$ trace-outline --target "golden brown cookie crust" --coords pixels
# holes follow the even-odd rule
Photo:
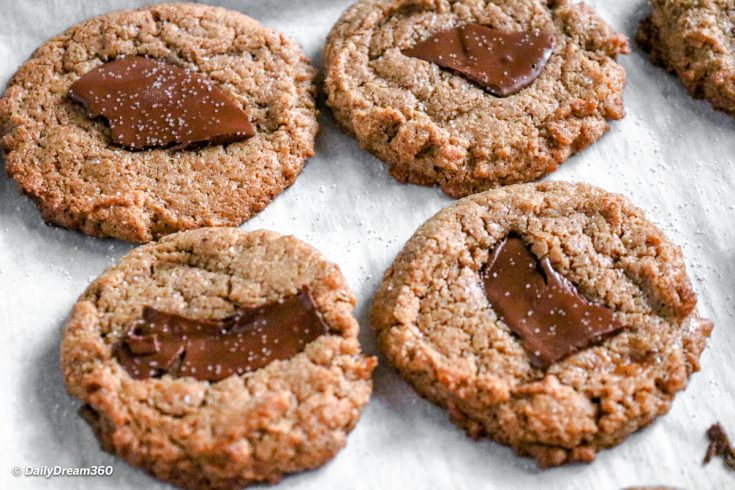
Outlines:
[[[735,34],[732,29],[735,18],[735,0],[651,0],[652,12],[641,24],[637,38],[641,46],[649,52],[653,61],[678,75],[692,97],[706,99],[715,108],[735,115]]]
[[[328,103],[342,128],[389,165],[390,174],[400,181],[425,185],[438,184],[446,194],[457,197],[507,184],[533,180],[556,169],[560,163],[600,138],[608,129],[608,120],[624,117],[622,96],[626,78],[623,68],[614,61],[616,55],[629,52],[626,36],[615,32],[587,6],[564,0],[499,0],[478,2],[469,0],[361,0],[348,9],[330,32],[324,54]],[[496,98],[463,78],[424,61],[402,55],[400,51],[441,30],[473,22],[508,31],[531,29],[547,30],[555,34],[556,47],[542,74],[531,86],[508,98]]]
[[[713,325],[696,314],[696,300],[679,250],[625,198],[585,184],[549,183],[515,185],[465,198],[444,209],[419,228],[387,272],[374,300],[372,318],[380,346],[388,358],[421,395],[448,409],[452,420],[472,436],[488,436],[534,458],[543,467],[577,461],[592,462],[598,450],[613,446],[670,409],[675,393],[685,388],[689,375],[700,368],[698,360]],[[484,295],[480,273],[495,245],[512,232],[522,237],[537,257],[548,256],[555,270],[571,280],[585,297],[611,308],[626,330],[605,341],[551,365],[546,371],[533,368],[517,337],[496,316]]]
[[[238,225],[262,209],[298,176],[307,158],[314,154],[314,141],[318,128],[314,98],[313,69],[295,43],[243,14],[217,7],[191,4],[165,4],[103,15],[80,23],[42,45],[12,78],[0,103],[0,146],[5,152],[7,172],[33,200],[47,221],[95,236],[110,236],[134,242],[146,242],[175,231],[208,226]],[[66,97],[72,83],[93,68],[118,57],[135,55],[158,58],[204,74],[245,110],[256,129],[256,136],[241,142],[181,151],[159,149],[131,152],[112,145],[106,123],[89,119],[82,108]]]
[[[284,474],[316,467],[331,459],[341,449],[370,396],[375,358],[362,356],[357,338],[358,325],[352,314],[355,300],[337,266],[326,261],[317,251],[297,239],[266,231],[247,233],[231,228],[209,228],[169,235],[157,243],[136,248],[89,286],[75,305],[61,344],[61,366],[68,391],[85,403],[85,412],[104,448],[161,479],[189,488],[237,488],[254,482],[279,480]],[[144,305],[196,319],[223,319],[240,306],[266,304],[291,295],[307,286],[321,315],[335,333],[319,337],[290,360],[276,361],[254,372],[213,383],[169,376],[135,380],[117,362],[112,349],[132,322],[140,317]]]

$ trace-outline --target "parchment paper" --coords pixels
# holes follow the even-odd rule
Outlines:
[[[594,463],[539,471],[531,461],[517,457],[510,449],[488,441],[473,442],[448,421],[446,412],[423,400],[382,360],[374,376],[375,392],[346,448],[322,469],[286,478],[278,488],[331,489],[476,489],[480,488],[613,489],[642,484],[662,484],[691,489],[735,488],[735,473],[726,470],[719,459],[704,468],[701,463],[707,443],[704,432],[717,419],[735,436],[735,333],[733,326],[735,195],[735,119],[690,98],[677,79],[654,66],[635,45],[632,55],[622,58],[629,80],[625,98],[627,116],[600,141],[562,166],[550,179],[588,182],[629,196],[683,248],[703,313],[715,321],[715,330],[702,359],[703,368],[677,398],[672,411],[613,450],[602,451]],[[75,412],[79,404],[65,393],[58,366],[60,334],[72,304],[89,282],[133,247],[123,242],[86,237],[78,233],[45,225],[31,201],[0,171],[0,484],[0,488],[118,489],[168,487],[101,450],[90,429]],[[327,109],[323,106],[316,155],[296,182],[259,215],[242,226],[247,230],[266,228],[305,239],[340,266],[358,296],[362,346],[369,354],[377,351],[367,315],[371,297],[385,269],[418,226],[451,200],[435,189],[395,183],[378,161],[337,129]],[[9,78],[40,43],[89,16],[144,4],[138,1],[40,1],[0,0],[0,84],[4,87]],[[318,67],[327,31],[350,2],[333,0],[211,1],[245,13],[297,40]],[[631,37],[648,8],[645,0],[589,0],[604,19]],[[12,476],[13,466],[77,466],[114,465],[114,475],[106,478],[37,478]]]

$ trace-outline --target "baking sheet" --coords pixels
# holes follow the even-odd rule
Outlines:
[[[278,488],[433,489],[524,488],[607,490],[642,484],[662,484],[691,489],[735,488],[735,473],[725,470],[719,459],[704,467],[700,464],[707,444],[704,432],[717,419],[735,436],[735,355],[734,307],[735,281],[734,219],[735,215],[735,120],[689,97],[676,78],[653,66],[635,45],[632,54],[622,59],[629,81],[625,97],[627,115],[599,142],[562,166],[550,179],[588,182],[629,196],[682,247],[699,296],[701,312],[713,319],[716,328],[702,359],[703,369],[678,397],[670,413],[620,446],[600,453],[595,463],[539,471],[530,460],[516,457],[510,449],[488,441],[471,441],[449,422],[445,412],[420,398],[382,359],[374,377],[375,392],[346,448],[321,469],[286,478]],[[77,402],[66,395],[58,367],[60,334],[72,304],[88,283],[133,247],[121,241],[97,239],[45,225],[30,200],[0,171],[0,419],[0,488],[111,489],[168,487],[101,450],[89,428],[76,413]],[[377,352],[368,320],[369,301],[385,269],[417,227],[451,200],[435,189],[395,183],[378,160],[337,129],[326,107],[322,107],[317,153],[294,185],[242,229],[266,228],[299,237],[321,250],[329,259],[339,264],[357,295],[362,345],[369,354]],[[0,0],[0,82],[2,86],[35,48],[51,36],[90,16],[145,4],[138,1],[34,1]],[[351,2],[331,0],[210,1],[243,12],[295,39],[318,67],[327,31]],[[646,0],[588,0],[608,22],[631,37],[647,9]],[[113,465],[113,476],[103,478],[79,477],[49,478],[12,476],[13,467]]]

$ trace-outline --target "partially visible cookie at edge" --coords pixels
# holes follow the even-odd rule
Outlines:
[[[534,180],[552,171],[571,156],[599,139],[609,128],[608,121],[624,118],[623,93],[627,75],[615,58],[629,52],[627,37],[614,31],[590,7],[566,0],[498,2],[395,0],[360,0],[346,10],[329,34],[324,53],[327,101],[338,124],[364,147],[388,164],[391,175],[401,182],[437,186],[455,198],[507,184]],[[548,33],[554,38],[553,52],[536,80],[512,96],[498,97],[455,72],[406,54],[406,50],[446,30],[476,24],[504,33]]]
[[[40,46],[12,78],[0,103],[0,148],[4,149],[7,172],[35,202],[46,221],[98,237],[110,236],[133,242],[146,242],[176,231],[201,227],[239,225],[265,207],[274,197],[296,180],[308,157],[312,156],[318,126],[316,118],[314,70],[295,42],[243,14],[218,7],[192,4],[165,4],[106,14],[81,22]],[[109,125],[104,118],[92,117],[69,93],[74,82],[109,62],[139,56],[201,76],[246,113],[255,135],[229,144],[207,144],[189,148],[147,148],[133,151],[114,144]],[[173,116],[166,121],[178,126],[182,119]],[[148,114],[148,120],[154,120],[161,114]]]
[[[104,449],[166,481],[188,488],[231,489],[259,482],[276,482],[285,474],[318,467],[336,455],[345,444],[371,394],[375,358],[362,355],[357,337],[359,325],[353,316],[355,300],[339,270],[314,249],[294,238],[266,231],[246,232],[229,228],[208,228],[172,234],[155,243],[136,248],[91,284],[75,304],[61,343],[61,366],[68,391],[83,402],[82,413],[94,429]],[[298,322],[280,325],[283,319],[298,318]]]
[[[652,11],[641,23],[637,39],[642,48],[649,53],[654,63],[661,65],[678,76],[692,97],[706,99],[715,108],[735,115],[735,38],[732,26],[735,21],[735,3],[731,0],[650,0]]]
[[[535,459],[541,467],[593,461],[598,451],[620,444],[627,436],[670,410],[675,394],[686,387],[689,376],[700,368],[699,358],[713,325],[700,316],[680,250],[627,199],[586,184],[552,183],[520,184],[467,197],[439,212],[418,229],[386,273],[373,301],[372,319],[380,348],[400,373],[425,398],[448,409],[451,420],[473,437],[487,436]],[[576,332],[583,333],[602,309],[611,313],[610,327],[585,338],[573,335],[562,354],[549,358],[550,349],[534,340],[554,341],[554,333],[562,335],[569,316],[580,318]],[[497,268],[500,247],[509,240],[520,241],[521,251],[541,263],[529,271],[544,278],[546,286],[532,277],[517,253],[504,261],[511,274],[521,278],[516,289],[489,290],[497,279],[509,278],[507,269]],[[503,302],[522,296],[540,287],[535,299],[540,305],[514,310]],[[549,305],[547,298],[561,293],[549,287],[553,280],[561,283],[564,294],[578,297]],[[510,322],[519,320],[529,328],[520,331]],[[541,313],[547,323],[534,323]]]

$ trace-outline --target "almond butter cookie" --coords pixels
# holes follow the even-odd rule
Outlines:
[[[345,12],[329,34],[324,53],[328,102],[339,125],[363,146],[388,164],[390,172],[398,181],[438,186],[450,196],[458,197],[504,185],[534,180],[552,171],[571,156],[599,139],[608,129],[608,121],[624,117],[623,94],[626,78],[624,70],[615,60],[617,55],[629,52],[627,37],[612,29],[586,5],[566,0],[480,0],[360,0]]]
[[[337,266],[326,261],[317,251],[297,239],[265,231],[246,233],[234,228],[206,228],[169,235],[155,243],[136,248],[89,286],[74,307],[64,333],[61,349],[61,366],[68,391],[83,402],[81,411],[106,449],[163,480],[191,489],[232,489],[259,482],[276,482],[285,474],[317,467],[331,459],[345,444],[371,394],[375,358],[363,356],[358,341],[358,324],[353,315],[355,300]]]
[[[585,184],[549,183],[515,185],[465,198],[439,212],[416,232],[387,272],[374,300],[372,316],[381,350],[422,396],[448,409],[451,419],[473,437],[487,436],[535,459],[542,468],[572,462],[591,462],[599,450],[617,445],[629,435],[669,411],[676,393],[686,388],[689,376],[699,369],[699,358],[713,325],[697,313],[696,300],[679,250],[625,198]]]
[[[708,100],[715,108],[735,115],[735,38],[732,26],[735,22],[735,0],[651,0],[652,12],[641,24],[637,38],[641,46],[649,52],[654,62],[677,74],[692,96]]]
[[[312,154],[318,126],[316,119],[314,71],[297,45],[281,34],[240,13],[216,7],[191,4],[165,4],[103,15],[80,23],[42,45],[12,78],[0,103],[0,147],[5,153],[7,172],[34,201],[47,221],[97,237],[110,236],[134,242],[146,242],[176,231],[201,227],[239,225],[262,209],[285,188],[292,184]]]

